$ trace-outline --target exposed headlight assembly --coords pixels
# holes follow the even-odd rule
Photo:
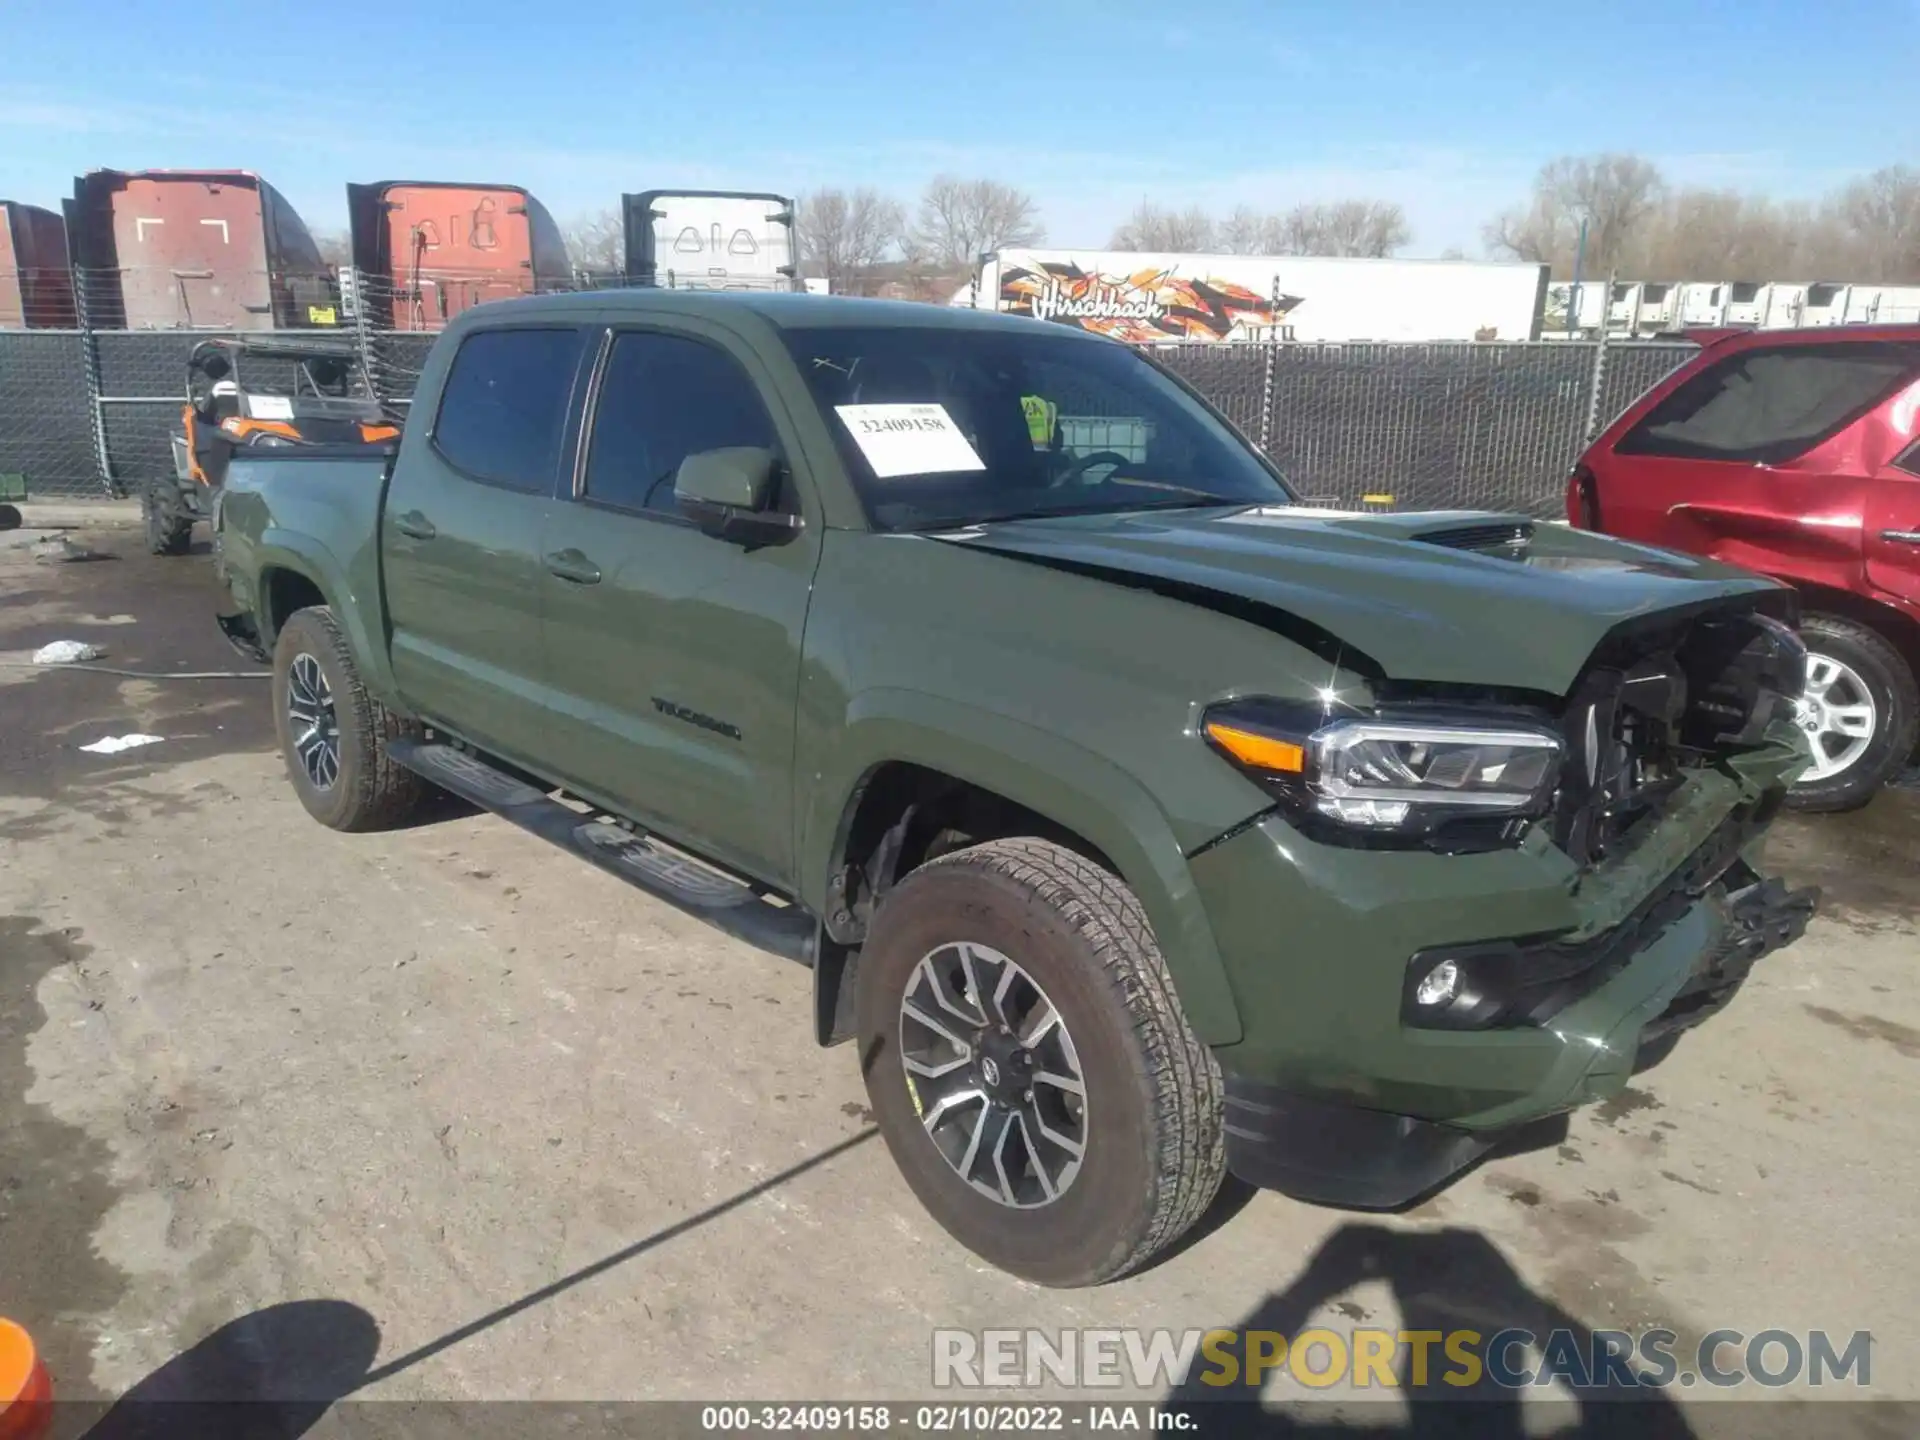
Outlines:
[[[1564,743],[1553,729],[1519,722],[1482,724],[1456,719],[1306,716],[1285,702],[1252,700],[1216,706],[1204,716],[1204,734],[1215,749],[1293,808],[1355,830],[1380,834],[1426,835],[1443,823],[1466,817],[1526,819],[1546,813],[1557,786]]]

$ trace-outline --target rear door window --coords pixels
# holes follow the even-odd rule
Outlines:
[[[1619,454],[1776,465],[1804,453],[1871,411],[1920,371],[1920,346],[1881,342],[1825,345],[1795,345],[1752,349],[1727,357],[1680,384],[1615,446]]]
[[[432,443],[452,466],[472,478],[528,493],[551,494],[566,424],[568,405],[582,350],[583,332],[573,328],[516,328],[478,331],[462,341],[444,385]]]
[[[732,356],[712,344],[679,335],[634,331],[616,335],[597,397],[585,481],[586,498],[620,508],[668,517],[680,517],[673,487],[680,465],[690,455],[727,447],[780,448],[773,422],[751,379]]]

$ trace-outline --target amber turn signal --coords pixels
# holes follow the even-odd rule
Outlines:
[[[1302,774],[1305,768],[1305,752],[1303,746],[1266,735],[1233,727],[1217,721],[1208,721],[1206,731],[1210,739],[1238,761],[1253,768],[1279,773]]]

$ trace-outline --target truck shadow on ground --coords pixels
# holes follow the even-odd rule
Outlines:
[[[1399,1311],[1398,1331],[1423,1331],[1442,1336],[1469,1329],[1485,1339],[1505,1329],[1525,1329],[1544,1341],[1555,1331],[1566,1332],[1582,1355],[1591,1354],[1594,1336],[1587,1326],[1528,1286],[1505,1255],[1482,1233],[1458,1228],[1414,1231],[1357,1221],[1331,1234],[1296,1278],[1230,1326],[1240,1338],[1225,1350],[1238,1362],[1232,1375],[1198,1358],[1186,1381],[1166,1396],[1166,1408],[1192,1412],[1199,1434],[1313,1437],[1455,1436],[1498,1440],[1545,1433],[1558,1437],[1628,1434],[1654,1440],[1695,1434],[1676,1404],[1656,1390],[1600,1390],[1570,1384],[1561,1393],[1573,1396],[1543,1413],[1536,1402],[1523,1407],[1521,1390],[1501,1388],[1483,1372],[1474,1384],[1462,1384],[1466,1371],[1446,1358],[1442,1342],[1435,1340],[1423,1375],[1412,1367],[1409,1346],[1396,1351],[1395,1389],[1348,1392],[1362,1397],[1339,1406],[1325,1400],[1263,1410],[1260,1383],[1246,1384],[1246,1339],[1251,1331],[1293,1338],[1310,1328],[1314,1314],[1365,1282],[1385,1282]],[[1367,1410],[1395,1414],[1394,1396],[1404,1403],[1405,1422],[1370,1423]],[[1358,1320],[1365,1312],[1350,1302],[1342,1312]],[[1323,1373],[1328,1361],[1315,1360],[1308,1373]],[[1232,1383],[1208,1383],[1209,1374]]]

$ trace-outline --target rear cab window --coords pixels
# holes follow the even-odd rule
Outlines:
[[[1920,346],[1890,341],[1763,346],[1731,355],[1685,380],[1634,426],[1615,447],[1616,454],[1756,464],[1780,464],[1807,452],[1863,417],[1920,374]]]
[[[432,445],[451,466],[468,478],[530,494],[551,494],[565,433],[568,408],[584,342],[583,331],[573,327],[520,327],[475,331],[462,342],[448,371],[432,433]]]

